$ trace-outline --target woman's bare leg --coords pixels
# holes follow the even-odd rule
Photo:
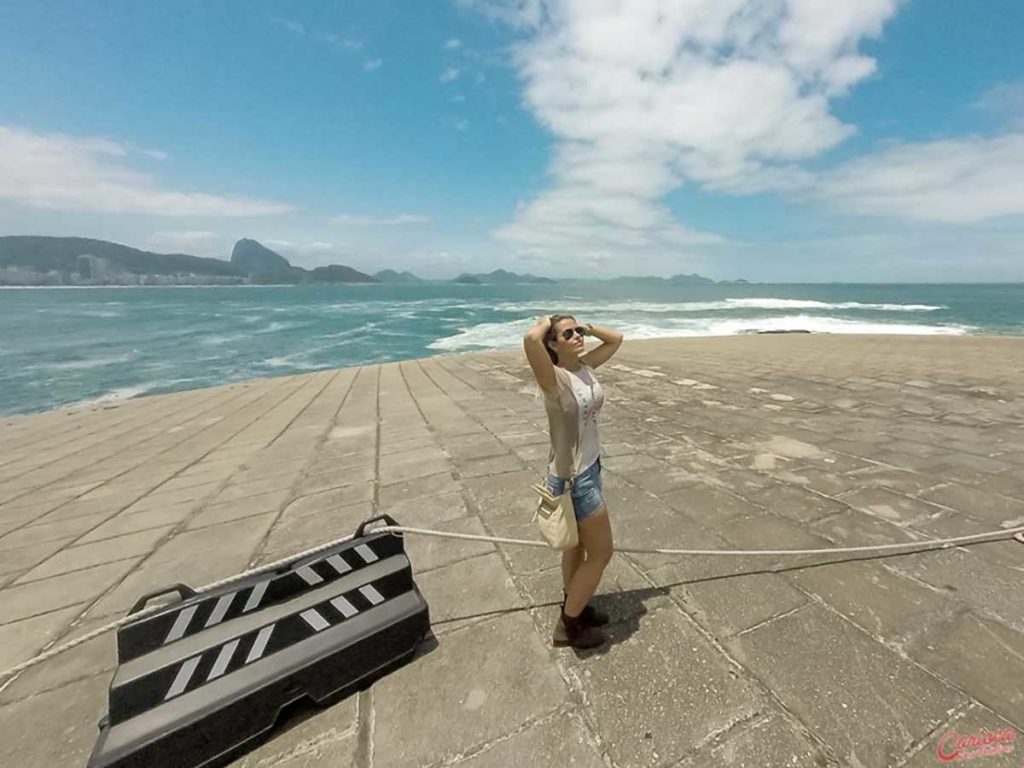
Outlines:
[[[576,546],[562,551],[562,564],[563,586],[564,591],[567,592],[574,576],[579,567],[583,562],[585,557],[586,551],[582,543]]]
[[[585,559],[578,567],[570,583],[564,609],[566,615],[572,617],[579,616],[597,589],[605,568],[610,560],[613,552],[613,544],[609,518],[606,507],[602,508],[578,523],[580,541],[586,553]]]

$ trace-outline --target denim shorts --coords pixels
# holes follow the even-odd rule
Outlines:
[[[601,473],[601,461],[599,457],[592,465],[576,476],[571,488],[570,493],[577,521],[581,521],[597,512],[604,505],[603,494],[603,483]],[[548,490],[555,495],[559,495],[564,492],[564,488],[567,481],[549,474],[547,478]]]

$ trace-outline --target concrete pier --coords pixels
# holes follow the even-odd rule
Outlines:
[[[418,583],[430,603],[437,643],[412,663],[337,705],[296,720],[234,765],[249,768],[476,766],[934,766],[942,736],[1014,729],[1013,753],[976,759],[987,768],[1022,765],[1024,750],[1024,545],[1008,540],[905,554],[735,558],[616,554],[597,602],[612,615],[611,645],[587,654],[549,647],[561,589],[558,557],[547,550],[409,536],[406,540]],[[0,670],[123,615],[140,594],[176,581],[200,585],[344,534],[375,513],[386,512],[408,525],[535,539],[529,485],[539,479],[547,454],[546,420],[520,349],[342,369],[0,420]],[[608,395],[602,419],[606,495],[618,544],[633,546],[739,549],[838,547],[924,540],[1024,526],[1024,338],[795,335],[628,341],[599,374]],[[83,765],[93,745],[115,659],[110,634],[22,674],[0,690],[0,765],[23,768]]]

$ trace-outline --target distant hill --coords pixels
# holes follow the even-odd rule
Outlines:
[[[373,283],[378,282],[374,277],[347,266],[339,265],[329,265],[324,267],[318,267],[307,273],[313,282]]]
[[[102,240],[73,237],[19,236],[0,237],[0,266],[29,268],[40,272],[53,271],[70,273],[79,271],[78,256],[87,255],[103,259],[118,270],[136,275],[160,275],[187,274],[245,278],[245,273],[236,266],[224,260],[181,254],[157,254]]]
[[[667,279],[666,282],[679,285],[710,285],[716,283],[712,279],[704,277],[695,273],[689,275],[681,274],[673,276]]]
[[[293,284],[318,282],[339,283],[377,283],[373,277],[344,265],[331,265],[310,270],[292,266],[287,259],[254,240],[242,239],[235,244],[230,261],[182,254],[158,254],[107,241],[75,237],[7,236],[0,239],[0,283],[17,285],[54,284],[60,285],[233,283],[274,284]]]
[[[688,275],[680,274],[667,278],[652,276],[632,276],[612,279],[634,282],[655,283],[677,285],[711,285],[716,284],[714,280],[695,274]]]
[[[465,273],[454,279],[453,282],[472,284],[504,284],[527,283],[555,284],[555,280],[530,274],[521,275],[499,269],[486,274],[482,273],[473,274]]]
[[[384,283],[420,283],[425,282],[423,279],[408,271],[399,272],[389,269],[375,272],[372,276],[379,282]]]
[[[287,259],[254,240],[244,238],[237,241],[233,248],[229,262],[248,274],[286,272],[292,268]]]
[[[376,283],[376,278],[344,265],[328,265],[309,270],[294,266],[284,257],[254,240],[244,238],[236,242],[232,252],[231,262],[237,266],[247,268],[252,282],[263,284],[334,283]]]

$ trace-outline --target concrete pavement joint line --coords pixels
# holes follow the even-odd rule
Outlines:
[[[375,394],[375,441],[374,464],[374,481],[372,499],[371,504],[372,514],[376,516],[379,512],[379,497],[381,482],[380,474],[381,438],[380,384],[381,380],[381,365],[376,366],[377,374]]]
[[[435,761],[423,764],[420,768],[446,768],[457,765],[485,753],[496,746],[511,739],[529,729],[547,724],[558,717],[573,714],[574,707],[562,704],[541,715],[529,718],[511,731],[489,740],[472,746],[460,753],[445,756]]]
[[[357,748],[354,758],[356,768],[373,768],[375,715],[373,707],[373,693],[371,688],[359,692],[357,702]],[[382,367],[379,363],[376,367],[375,398],[375,431],[373,491],[371,501],[371,518],[379,513],[381,435],[380,389],[382,372]]]
[[[739,638],[746,634],[753,632],[798,612],[808,607],[810,603],[809,601],[781,613],[773,615],[731,636],[731,638]],[[805,596],[813,597],[813,595],[809,595],[804,592]]]
[[[191,439],[201,434],[207,430],[215,427],[223,421],[222,419],[215,423],[207,425],[193,433],[187,433],[166,448],[160,451],[152,457],[128,468],[101,482],[97,485],[72,499],[68,499],[54,508],[50,509],[39,518],[28,521],[17,527],[8,533],[29,527],[38,520],[51,514],[59,510],[73,501],[75,501],[82,496],[86,495],[113,482],[118,478],[128,474],[143,464],[148,460],[150,461],[157,456],[161,455],[177,448],[186,443]],[[95,461],[73,470],[70,474],[64,476],[65,479],[84,469],[100,464],[110,456],[98,459]],[[133,445],[126,446],[126,448],[136,448],[148,442],[157,440],[163,436],[161,433],[144,439]],[[195,414],[184,422],[184,425],[197,420],[209,411],[209,409]],[[240,395],[225,400],[219,407],[223,408],[235,403],[239,399],[241,399]],[[244,409],[249,402],[244,402],[242,405],[231,412],[232,414]],[[262,395],[249,401],[250,402],[257,402]],[[149,489],[143,496],[148,495],[153,489]],[[53,463],[61,460],[56,459]],[[90,532],[86,531],[83,535]],[[136,499],[133,503],[139,499]]]
[[[278,432],[267,444],[264,448],[270,448],[311,406],[316,400],[340,375],[342,369],[336,369],[326,383],[320,389],[288,422],[285,426],[281,428]]]
[[[805,594],[810,601],[784,614],[774,617],[738,634],[737,637],[745,633],[774,622],[776,620],[795,613],[813,603],[836,616],[840,620],[868,637],[873,641],[890,650],[902,659],[928,676],[942,684],[955,690],[963,696],[966,702],[963,706],[969,706],[974,703],[986,706],[965,689],[958,683],[927,667],[919,661],[903,652],[902,648],[894,648],[892,644],[877,636],[837,609],[817,594],[805,591],[799,585],[791,584],[796,590]],[[955,620],[956,616],[978,610],[965,606],[960,606],[948,620]],[[922,632],[928,631],[926,627]]]
[[[142,495],[131,500],[131,501],[124,505],[119,506],[116,511],[99,521],[93,526],[87,530],[84,531],[76,537],[68,544],[49,557],[52,557],[61,552],[65,551],[79,542],[83,537],[87,536],[99,527],[114,519],[124,511],[159,488],[185,471],[194,464],[204,459],[211,452],[218,449],[216,447],[209,452],[202,455],[191,464],[187,465],[171,476],[154,487],[146,491]],[[156,455],[158,456],[168,451],[173,450],[189,440],[201,434],[207,429],[211,429],[218,425],[210,425],[206,427],[190,436],[185,437],[162,451]],[[242,410],[249,405],[259,401],[266,393],[258,398],[247,403],[245,403],[233,412],[234,413]],[[14,530],[20,530],[30,526],[23,526]],[[75,619],[68,627],[74,627]],[[156,546],[163,542],[166,539],[162,539]],[[130,469],[125,471],[130,473]],[[102,484],[96,487],[102,487]],[[158,528],[163,526],[154,526]],[[132,535],[130,534],[122,534],[125,535]],[[55,510],[50,511],[56,511],[56,507]]]
[[[894,768],[900,768],[905,765],[917,754],[933,743],[942,734],[959,719],[965,715],[977,703],[970,699],[962,704],[954,707],[947,713],[947,717],[932,729],[916,743],[912,743],[903,756],[899,758]]]
[[[185,529],[187,525],[203,508],[199,508],[170,530],[151,550],[148,554],[141,558],[136,568],[128,572],[100,594],[96,599],[89,603],[83,611],[67,626],[68,630],[73,630],[92,607],[117,588],[126,579],[147,561],[165,543],[176,534]],[[282,397],[267,409],[261,412],[260,416],[264,415],[278,405],[284,402],[301,389],[303,385],[299,384],[295,389],[290,390]],[[236,413],[244,411],[247,407],[254,406],[274,393],[275,389],[269,389],[250,402],[238,409]],[[250,420],[222,442],[217,447],[229,441],[249,427],[256,420]],[[56,641],[44,645],[43,652],[47,652],[54,647]],[[213,448],[197,460],[197,462],[217,449]],[[229,478],[220,487],[227,486]],[[210,425],[211,428],[217,425]]]
[[[761,678],[734,657],[712,631],[690,614],[684,602],[669,587],[667,596],[669,604],[674,605],[715,650],[741,675],[766,696],[793,728],[803,735],[806,740],[815,746],[835,765],[841,764],[829,745],[810,728],[796,713],[792,712]],[[645,581],[653,588],[659,588],[646,573],[640,571],[641,580]],[[784,615],[790,615],[806,605],[805,605],[772,618],[780,618]],[[766,621],[759,624],[761,626],[770,622]],[[737,637],[743,633],[738,633],[732,637]]]
[[[87,604],[81,613],[79,613],[78,617],[70,621],[62,637],[66,637],[69,632],[76,628],[83,615],[88,612],[89,608],[97,601],[92,602]],[[131,572],[127,573],[107,590],[102,593],[96,600],[100,599],[119,584],[130,575]],[[44,646],[45,652],[49,652],[49,649],[53,648],[56,640]],[[140,563],[144,560],[151,556],[155,548],[148,555],[140,558]],[[166,537],[156,544],[157,549],[162,541],[166,541]],[[102,567],[108,564],[100,564],[92,567]],[[5,683],[3,687],[6,687],[7,683]],[[13,679],[7,682],[13,682]],[[79,569],[82,570],[89,570],[87,569]],[[44,612],[45,613],[49,613],[49,611]],[[36,615],[42,615],[41,613]]]
[[[77,432],[88,426],[94,426],[92,430],[85,431],[80,437],[88,437],[104,431],[109,431],[110,427],[120,425],[131,419],[135,414],[131,408],[125,409],[122,405],[123,412],[116,415],[123,417],[118,419],[107,414],[107,418],[101,419],[93,419],[96,423],[92,425],[84,425],[80,423],[65,430],[60,430],[12,447],[18,452],[30,449],[38,450],[40,443],[54,442],[59,445],[67,442],[67,433]],[[166,406],[158,412],[180,412],[186,408],[173,409],[175,405],[181,405],[176,401],[167,401]],[[207,401],[223,394],[214,390],[209,393],[205,399]],[[0,464],[0,468],[23,459],[17,458]]]
[[[318,451],[313,453],[303,470],[299,472],[289,489],[288,497],[281,505],[274,520],[261,540],[257,544],[249,560],[249,567],[253,566],[266,550],[266,546],[277,527],[285,510],[294,499],[294,492],[309,474],[308,470],[315,460]],[[322,446],[330,432],[363,369],[359,367],[355,372],[341,400],[326,428],[317,439],[317,449]],[[303,408],[300,413],[305,411],[341,374],[341,368]],[[286,427],[280,431],[265,448],[269,448],[296,420],[292,419]]]
[[[358,691],[356,702],[356,720],[355,731],[357,742],[353,762],[355,768],[373,768],[373,741],[375,721],[375,714],[373,708],[373,689],[372,687]]]
[[[38,451],[41,444],[44,451],[51,448],[50,443],[66,443],[68,434],[78,432],[84,428],[81,423],[64,430],[59,430],[22,444],[11,445],[11,458],[0,463],[0,472],[5,471],[4,467],[26,460],[22,452],[29,450]],[[129,412],[121,413],[122,418],[112,418],[101,424],[97,423],[91,431],[87,431],[75,437],[87,437],[103,431],[108,431],[111,427],[120,425],[131,419],[133,414]],[[0,484],[21,476],[22,473],[6,476]],[[35,468],[45,466],[45,462],[27,470],[32,472]],[[216,392],[209,396],[214,397]]]
[[[129,428],[111,435],[109,429],[103,430],[100,439],[85,445],[75,445],[72,449],[52,460],[33,467],[19,474],[5,479],[4,482],[42,470],[81,452],[86,448],[93,449],[133,431]],[[128,446],[120,445],[115,453],[97,459],[75,468],[68,474],[64,475],[65,479],[90,467],[95,466],[110,458],[117,453],[123,453],[125,448],[130,447],[134,443],[130,442]],[[154,429],[155,425],[194,409],[194,405],[190,408],[166,409],[171,412],[163,412],[148,425],[147,429]],[[222,392],[216,391],[211,395],[200,402],[208,404],[215,400],[219,401],[223,406],[239,398],[243,393],[237,393],[229,396]],[[145,437],[134,444],[141,445],[160,437],[159,433],[149,437]],[[24,493],[5,502],[7,504],[43,486],[33,486]],[[213,409],[216,405],[189,417],[186,421],[194,420]],[[120,425],[132,420],[130,414],[123,420],[116,423]],[[102,432],[98,429],[94,434],[89,432],[90,436]]]
[[[122,512],[149,495],[187,470],[225,443],[221,442],[218,446],[203,454],[192,462],[184,466],[168,478],[134,498],[128,503],[119,507],[116,511],[76,537],[70,544],[72,546],[95,529],[116,517]],[[208,425],[191,435],[187,435],[156,454],[150,460],[179,447],[190,440],[221,424],[223,419],[215,424]],[[256,398],[244,403],[229,414],[228,418],[236,413],[257,402],[269,393],[269,391]],[[96,487],[100,488],[119,477],[132,471],[133,467]],[[65,505],[61,505],[46,513],[49,514],[58,510]],[[30,526],[26,524],[13,530],[21,530]],[[227,442],[232,438],[229,438],[223,442]]]
[[[712,749],[737,731],[744,729],[746,726],[769,720],[772,716],[756,710],[748,715],[735,718],[722,727],[712,731],[703,738],[694,743],[684,754],[671,764],[673,766],[684,765],[703,749],[707,748]]]
[[[899,567],[882,563],[883,567],[899,577],[906,579],[952,600],[959,605],[963,605],[958,595],[953,595],[948,591],[933,585],[899,569]],[[1007,624],[1003,618],[992,613],[986,606],[978,605],[963,608],[986,618],[1015,632],[1020,631]]]

